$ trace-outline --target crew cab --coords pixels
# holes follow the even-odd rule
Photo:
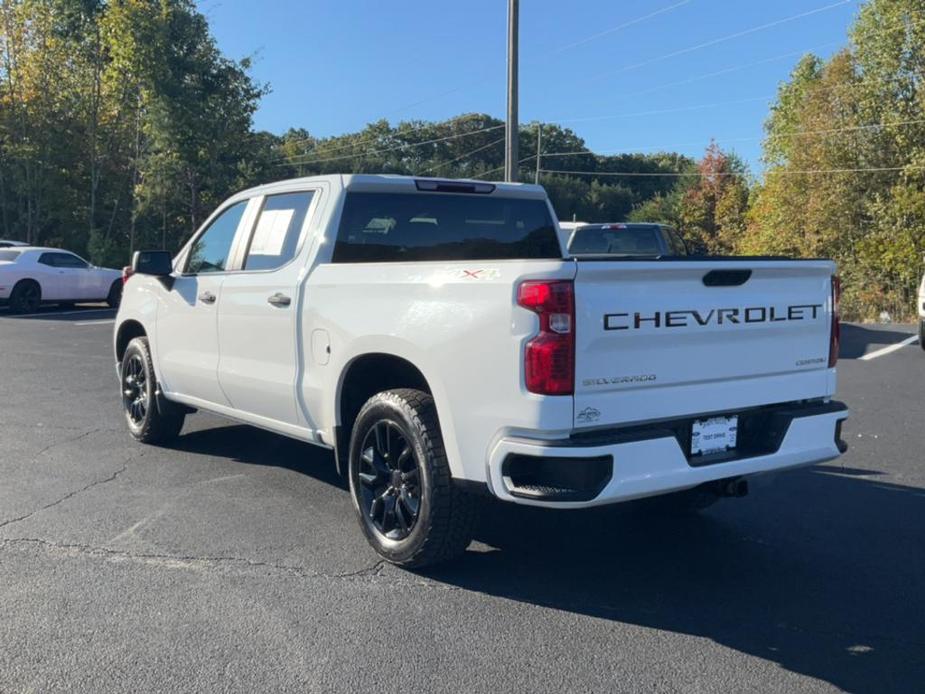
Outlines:
[[[122,287],[122,274],[120,270],[96,267],[74,253],[59,249],[16,245],[0,249],[0,305],[8,305],[12,312],[21,314],[34,312],[44,303],[68,304],[84,302],[106,302],[113,308],[117,307],[121,297]]]
[[[189,412],[206,410],[333,450],[337,469],[347,477],[360,527],[376,551],[390,562],[414,568],[451,558],[471,542],[483,494],[516,504],[573,509],[669,494],[676,504],[700,507],[722,496],[743,495],[748,477],[834,459],[845,449],[839,433],[847,408],[834,400],[839,331],[835,266],[828,260],[662,257],[657,258],[567,257],[548,197],[540,186],[377,175],[332,175],[284,181],[241,192],[221,205],[176,256],[161,250],[136,253],[115,324],[114,349],[127,428],[141,442],[162,443],[178,435]]]

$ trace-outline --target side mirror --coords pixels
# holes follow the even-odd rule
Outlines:
[[[159,277],[168,277],[173,271],[173,259],[170,251],[156,250],[150,250],[146,251],[136,251],[133,256],[131,268],[133,274],[141,274]]]

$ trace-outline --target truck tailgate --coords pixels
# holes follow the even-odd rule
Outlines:
[[[576,323],[575,424],[577,428],[630,423],[692,415],[728,412],[755,406],[831,396],[835,389],[834,371],[827,367],[833,306],[831,278],[835,269],[830,261],[812,261],[727,259],[631,261],[579,259],[575,285]]]

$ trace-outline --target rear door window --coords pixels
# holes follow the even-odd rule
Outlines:
[[[354,192],[347,195],[334,252],[333,262],[380,262],[560,258],[561,251],[556,230],[545,200],[436,193],[368,193]]]
[[[250,240],[243,270],[270,270],[278,268],[291,261],[297,253],[302,230],[313,196],[311,191],[273,195],[266,197]]]

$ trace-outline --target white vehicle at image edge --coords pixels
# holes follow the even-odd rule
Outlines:
[[[75,254],[59,249],[23,246],[0,248],[0,305],[7,304],[13,313],[33,313],[43,303],[107,302],[112,307],[118,307],[122,291],[121,270],[95,267]]]
[[[742,496],[749,476],[832,460],[846,449],[839,434],[848,409],[835,400],[838,341],[838,284],[830,261],[751,258],[663,257],[652,259],[565,258],[552,208],[541,186],[371,175],[332,175],[280,182],[242,192],[222,204],[174,259],[164,250],[136,253],[114,329],[114,347],[127,425],[137,439],[155,444],[177,436],[188,413],[200,408],[328,448],[348,481],[361,528],[375,550],[392,563],[415,568],[450,558],[465,549],[473,535],[480,499],[485,494],[513,503],[573,509],[666,494],[673,504],[698,509],[723,496]]]
[[[925,276],[923,276],[918,292],[918,301],[917,310],[919,318],[919,344],[922,349],[925,350]]]

